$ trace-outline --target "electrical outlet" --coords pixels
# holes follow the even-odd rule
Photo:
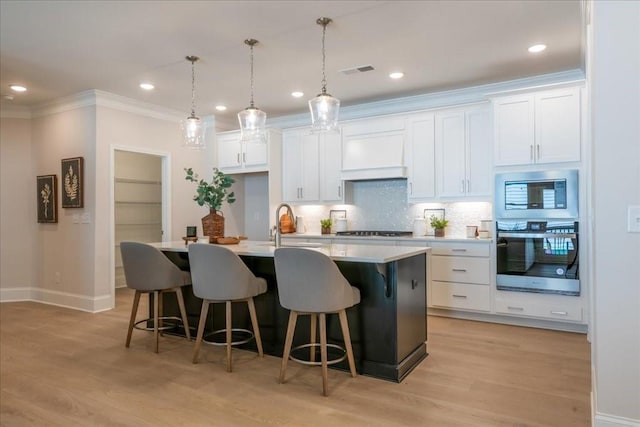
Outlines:
[[[640,204],[635,206],[628,206],[628,232],[636,233],[640,233]]]
[[[72,219],[72,223],[77,224],[80,222],[80,215],[78,214],[73,214]]]
[[[88,213],[83,213],[81,218],[81,222],[84,224],[86,224],[90,223],[90,214]]]

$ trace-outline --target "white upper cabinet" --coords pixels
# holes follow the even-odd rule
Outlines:
[[[408,138],[406,164],[408,168],[408,199],[410,202],[425,199],[433,199],[435,195],[435,122],[433,113],[417,113],[409,116],[407,120]]]
[[[404,164],[404,147],[406,138],[405,117],[401,116],[391,116],[360,120],[345,124],[342,129],[343,137],[342,179],[348,180],[353,179],[376,179],[406,177],[406,168]]]
[[[320,197],[323,202],[332,202],[341,203],[344,199],[344,194],[343,181],[341,180],[342,164],[342,137],[340,133],[336,132],[320,134],[320,145],[321,161],[320,168],[321,172],[320,191]]]
[[[234,173],[259,172],[268,171],[269,167],[269,146],[273,132],[269,130],[268,133],[267,143],[250,142],[246,143],[240,143],[240,131],[225,132],[217,135],[218,168],[225,173]]]
[[[534,93],[494,98],[495,154],[495,162],[496,166],[580,161],[581,126],[581,111],[580,91],[579,87],[573,87]]]
[[[478,197],[490,196],[491,192],[492,157],[491,150],[491,112],[489,105],[440,111],[435,116],[435,161],[437,196],[445,198]]]
[[[306,202],[324,203],[328,202],[339,203],[344,200],[343,184],[341,180],[342,156],[341,148],[342,144],[340,132],[317,134],[309,134],[309,129],[293,129],[283,132],[283,164],[282,168],[283,186],[283,197],[284,201],[293,203]]]

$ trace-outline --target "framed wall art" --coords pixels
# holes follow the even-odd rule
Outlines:
[[[435,232],[434,228],[430,225],[431,217],[434,216],[439,219],[445,219],[445,209],[424,209],[424,217],[426,220],[426,236],[434,236]]]
[[[37,176],[37,219],[39,223],[57,223],[57,175],[45,175],[43,176]]]
[[[62,208],[83,208],[83,178],[84,172],[83,157],[77,157],[75,158],[61,159],[62,167],[61,176],[63,188],[62,189]]]

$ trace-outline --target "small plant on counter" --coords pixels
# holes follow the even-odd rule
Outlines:
[[[235,197],[234,192],[228,191],[235,181],[234,179],[213,167],[213,177],[210,183],[202,179],[198,180],[198,175],[193,172],[192,168],[185,168],[186,175],[185,180],[198,183],[197,192],[193,199],[200,207],[205,205],[211,210],[216,211],[220,210],[224,202],[231,204],[235,202]]]
[[[430,225],[435,229],[443,229],[447,226],[449,221],[443,218],[439,218],[434,215],[433,214],[430,218]]]
[[[321,234],[329,234],[331,233],[331,229],[332,221],[331,219],[322,219],[320,220],[321,228]]]

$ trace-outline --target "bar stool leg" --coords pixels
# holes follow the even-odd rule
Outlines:
[[[126,348],[129,348],[136,317],[138,309],[141,293],[140,291],[136,290],[135,292],[133,304],[130,319],[127,336],[126,341],[126,345],[125,343]]]
[[[328,397],[328,376],[327,353],[326,323],[326,313],[319,313],[320,333],[321,355],[322,374],[323,386],[323,395]]]
[[[154,322],[153,320],[154,326],[154,352],[157,353],[159,352],[159,333],[158,329],[159,317],[159,296],[160,292],[154,290]]]
[[[204,329],[208,312],[209,304],[208,300],[203,300],[202,305],[197,335],[192,362],[192,363],[196,364],[198,363],[198,359],[200,347],[202,342]]]
[[[286,334],[284,349],[279,380],[279,383],[284,383],[285,377],[285,373],[291,349],[297,318],[298,313],[292,310],[290,312],[287,331]]]
[[[175,289],[176,296],[178,303],[185,332],[188,341],[192,340],[191,339],[190,331],[183,295],[181,286]]]
[[[226,301],[226,342],[227,364],[227,372],[232,372],[231,341],[232,343],[232,318],[231,301]]]
[[[166,292],[162,290],[158,292],[158,300],[159,298],[158,305],[158,321],[159,327],[158,325],[159,334],[160,336],[164,336],[163,325],[164,327],[164,322],[163,318],[164,314],[163,309],[163,302],[164,292]]]
[[[316,342],[317,322],[317,314],[311,312],[310,317],[310,325],[311,323],[310,332],[310,344],[312,344],[310,348],[310,361],[315,363],[316,348],[313,344],[317,343]]]
[[[347,352],[347,356],[352,377],[356,378],[356,372],[354,360],[349,329],[347,318],[345,310],[339,310],[339,316],[345,347]]]
[[[254,335],[258,351],[259,356],[262,357],[264,356],[259,327],[257,319],[256,311],[253,297],[252,297],[248,299],[247,298],[247,302],[251,319]]]

